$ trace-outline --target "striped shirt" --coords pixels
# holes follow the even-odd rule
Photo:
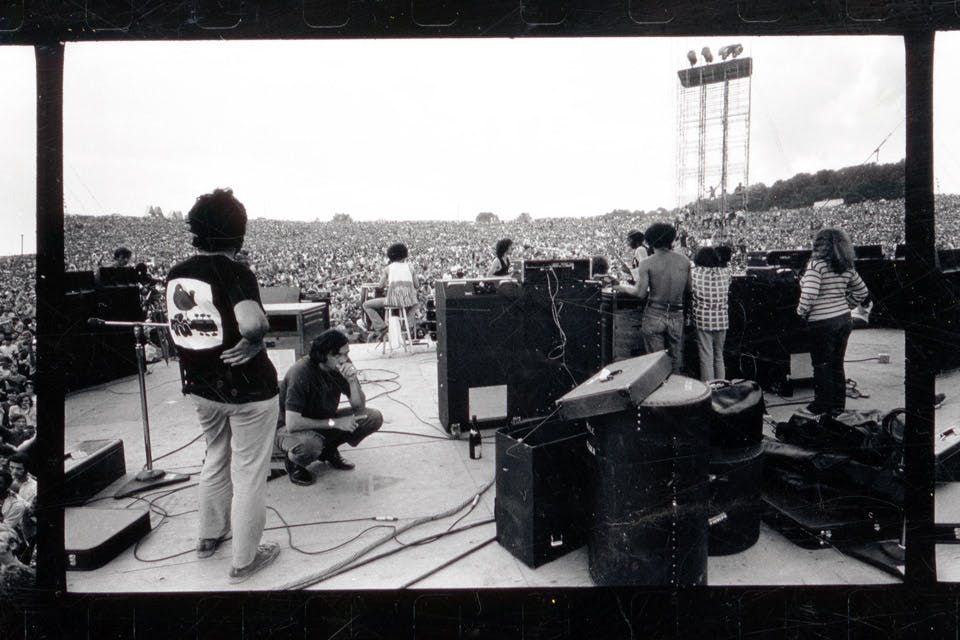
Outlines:
[[[706,331],[718,331],[728,329],[728,296],[732,272],[731,268],[710,267],[712,268],[694,266],[691,271],[692,307],[694,320],[697,328]]]
[[[797,312],[800,316],[812,322],[841,316],[848,313],[851,307],[849,300],[860,303],[867,297],[868,291],[862,280],[855,270],[851,269],[839,274],[831,270],[828,262],[820,259],[811,259],[800,281],[801,291]]]

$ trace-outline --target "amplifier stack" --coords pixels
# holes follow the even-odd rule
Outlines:
[[[601,291],[599,282],[570,279],[521,285],[511,278],[481,278],[437,281],[435,285],[438,367],[438,396],[440,420],[447,432],[460,433],[474,416],[481,427],[499,427],[510,419],[519,420],[549,413],[555,400],[593,374],[601,366]]]
[[[95,283],[92,272],[68,272],[65,279],[71,290],[66,291],[60,317],[60,334],[63,338],[58,341],[57,360],[63,367],[66,390],[71,391],[99,384],[122,377],[137,374],[133,331],[128,327],[101,326],[93,328],[88,325],[89,318],[119,321],[143,321],[144,313],[140,305],[140,290],[137,284],[83,288]],[[133,268],[123,270],[137,275]]]
[[[508,414],[508,389],[517,365],[516,357],[523,335],[523,320],[519,301],[520,291],[518,283],[511,279],[488,278],[467,280],[444,280],[435,282],[438,372],[438,400],[440,421],[447,431],[456,434],[465,429],[474,415],[481,426],[502,425]]]
[[[523,285],[521,298],[522,322],[522,340],[514,360],[510,409],[510,416],[526,418],[549,413],[553,410],[555,400],[593,375],[601,366],[601,311],[602,299],[600,283],[571,281],[552,287],[545,285]]]
[[[800,293],[799,282],[794,271],[787,269],[777,269],[764,278],[751,275],[733,276],[729,293],[729,327],[725,346],[728,376],[757,380],[766,388],[783,384],[789,375],[793,378],[804,377],[802,373],[792,370],[797,362],[809,359],[792,357],[809,352],[805,323],[795,312]]]

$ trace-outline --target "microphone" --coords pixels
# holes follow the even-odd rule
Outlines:
[[[102,327],[105,323],[105,321],[99,318],[89,318],[87,321],[88,326],[93,328]]]

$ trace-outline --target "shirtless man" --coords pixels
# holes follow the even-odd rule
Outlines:
[[[642,333],[646,352],[650,353],[666,349],[671,359],[674,373],[680,373],[682,366],[683,332],[684,325],[683,304],[686,290],[689,285],[690,262],[688,258],[673,251],[673,244],[676,238],[676,229],[671,225],[664,223],[653,223],[644,234],[645,241],[654,249],[654,254],[638,263],[636,271],[636,285],[617,284],[616,289],[621,292],[647,300],[642,320]]]

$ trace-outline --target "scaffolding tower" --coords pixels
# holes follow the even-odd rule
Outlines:
[[[749,183],[749,146],[750,134],[752,58],[744,57],[711,64],[694,65],[679,71],[677,134],[677,205],[682,208],[689,205],[696,216],[702,216],[709,210],[717,210],[724,221],[730,212],[747,209],[747,191]]]

